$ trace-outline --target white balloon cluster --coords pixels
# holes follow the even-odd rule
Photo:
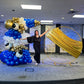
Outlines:
[[[27,40],[23,40],[17,39],[16,40],[12,38],[14,37],[5,36],[2,38],[5,40],[4,44],[8,43],[11,44],[15,47],[22,44],[23,45],[28,44]],[[21,33],[22,39],[25,38],[29,37],[31,35],[27,33],[23,33],[22,35]],[[9,46],[9,45],[8,44],[8,46]],[[6,47],[7,49],[7,46]],[[11,46],[10,45],[10,47],[11,47]]]

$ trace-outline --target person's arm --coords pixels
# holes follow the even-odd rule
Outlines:
[[[41,37],[47,33],[50,29],[48,29],[48,30],[41,34],[40,37]]]
[[[22,38],[24,39],[21,38],[20,40],[27,40],[28,43],[33,43],[34,39],[34,36],[30,36],[32,37]]]
[[[21,38],[20,40],[26,40],[28,38],[22,38],[24,39]]]

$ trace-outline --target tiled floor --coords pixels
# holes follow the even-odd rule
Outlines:
[[[0,63],[0,81],[42,81],[46,80],[44,81],[51,80],[62,80],[75,79],[84,78],[84,56],[80,56],[78,59],[73,62],[71,66],[69,64],[65,64],[63,63],[68,62],[74,59],[72,58],[74,57],[67,55],[63,55],[47,54],[41,54],[41,61],[44,63],[39,64],[41,65],[35,66],[35,62],[34,60],[32,64],[21,65],[17,66],[8,66],[5,64]],[[54,63],[55,61],[57,65],[54,65]],[[60,64],[61,63],[63,64]]]

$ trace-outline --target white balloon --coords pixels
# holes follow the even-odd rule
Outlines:
[[[20,58],[24,55],[20,54],[18,53],[20,52],[16,52],[16,57]]]
[[[21,40],[17,39],[14,41],[18,42]]]
[[[16,30],[20,29],[19,28],[19,24],[17,23],[13,23],[17,26],[13,29]]]
[[[30,36],[30,34],[28,33],[24,33],[20,35],[23,37],[21,38],[25,38]]]
[[[12,47],[12,43],[9,43],[9,45],[5,46],[6,49],[10,49]]]
[[[28,29],[26,25],[26,20],[25,22],[23,17],[22,17],[20,18],[19,19],[19,24],[23,24],[26,31]]]
[[[9,42],[5,41],[4,40],[4,44],[7,44]]]
[[[2,38],[9,43],[14,43],[14,41],[13,37],[5,36]]]

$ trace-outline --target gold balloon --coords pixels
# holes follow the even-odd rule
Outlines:
[[[13,48],[16,49],[18,47]]]
[[[35,25],[36,26],[40,25],[40,22],[36,20],[34,21]]]
[[[25,48],[25,46],[22,47]]]
[[[17,47],[17,48],[21,46],[20,45],[18,46]]]
[[[21,48],[18,49],[21,50]]]
[[[18,46],[14,47],[14,48],[18,48],[16,47]]]
[[[5,23],[5,27],[8,29],[12,28],[13,22],[13,21],[9,19],[9,21],[8,19]]]
[[[25,25],[21,24],[19,26],[20,30],[22,28],[24,28],[24,26]]]
[[[13,51],[18,52],[16,50]]]
[[[19,30],[17,30],[21,33],[23,33],[23,32],[25,29],[23,24],[20,24],[19,26]]]
[[[14,23],[19,23],[19,18],[17,17],[13,17],[12,19]]]
[[[24,49],[29,49],[27,47]]]
[[[20,29],[17,30],[21,33],[22,33],[24,32]]]
[[[11,51],[14,51],[14,48],[12,48]]]
[[[22,49],[22,46],[21,47]]]
[[[23,31],[26,29],[22,28]]]
[[[18,51],[23,49],[27,49],[29,48],[23,45],[19,45],[20,46],[16,46],[14,49],[14,47],[10,50],[13,51],[18,52]]]

